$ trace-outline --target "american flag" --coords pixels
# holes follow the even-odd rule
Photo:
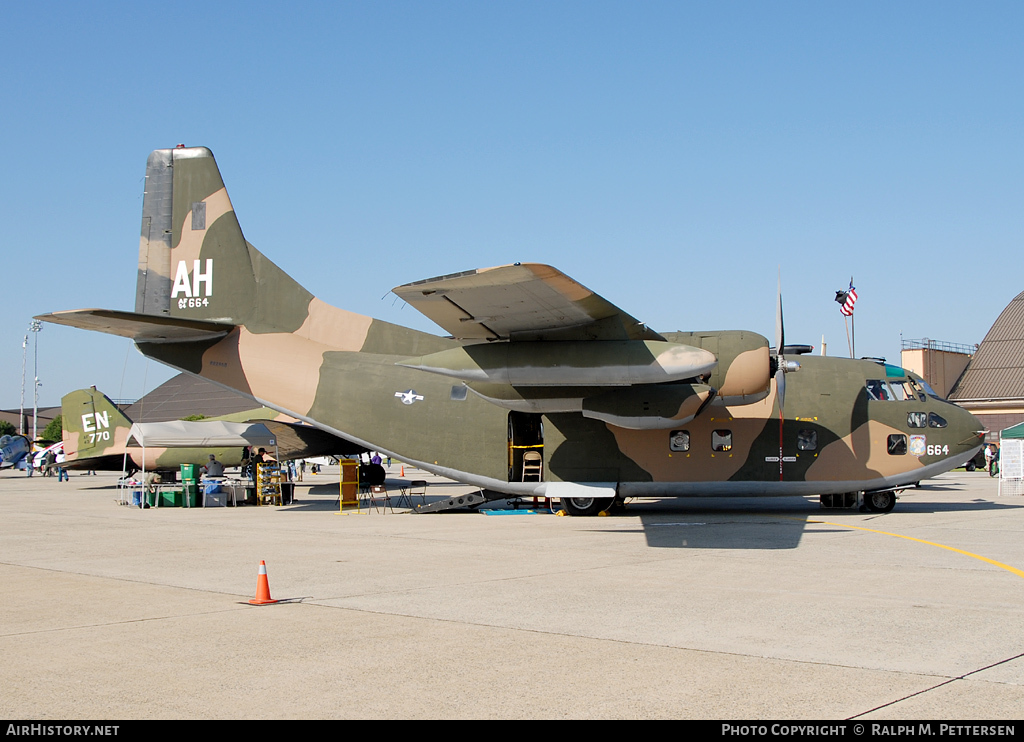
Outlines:
[[[857,294],[851,278],[850,286],[847,291],[837,291],[835,301],[841,305],[840,310],[843,315],[848,317],[853,315],[854,307],[857,298]]]

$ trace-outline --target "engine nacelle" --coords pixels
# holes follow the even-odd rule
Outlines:
[[[567,386],[590,387],[625,386],[640,384],[661,384],[698,377],[712,372],[717,362],[713,352],[683,344],[658,341],[531,341],[469,345],[399,362],[403,366],[452,377],[468,383],[501,384],[523,387],[556,387]]]
[[[736,405],[749,404],[763,400],[769,393],[772,374],[769,341],[762,335],[746,331],[717,331],[719,332],[662,333],[670,341],[694,346],[715,354],[718,359],[718,366],[703,380],[718,392],[713,403],[717,405]]]

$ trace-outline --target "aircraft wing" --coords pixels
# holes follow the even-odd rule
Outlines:
[[[194,320],[130,312],[96,309],[84,309],[58,312],[36,316],[38,320],[126,337],[138,342],[155,343],[166,343],[213,340],[227,335],[235,326],[231,324],[202,320]]]
[[[614,305],[551,266],[529,263],[510,265],[442,276],[399,286],[393,292],[455,337],[461,340],[665,340],[660,335]]]

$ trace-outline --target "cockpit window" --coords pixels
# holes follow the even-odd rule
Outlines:
[[[869,400],[891,401],[894,400],[894,395],[884,380],[866,380],[866,387]]]
[[[921,379],[919,383],[924,389],[927,394],[937,399],[942,399],[930,386],[927,382]]]
[[[944,418],[933,412],[929,413],[929,426],[935,428],[944,428],[947,426],[947,422]]]
[[[889,382],[890,387],[894,393],[895,397],[897,401],[906,401],[915,399],[915,394],[913,389],[907,381],[902,379],[895,380],[891,379]]]
[[[910,378],[908,383],[921,402],[926,402],[926,394],[924,390],[921,386],[916,379]]]
[[[912,381],[905,379],[890,379],[886,380],[866,380],[866,387],[869,399],[884,401],[908,401],[913,400],[918,396]]]
[[[908,427],[921,428],[927,427],[928,421],[928,414],[924,412],[917,411],[908,413]]]

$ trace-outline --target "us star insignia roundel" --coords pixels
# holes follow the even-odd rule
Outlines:
[[[403,404],[410,405],[417,401],[425,399],[422,395],[418,395],[414,390],[411,389],[403,392],[396,392],[394,396],[400,398]]]

